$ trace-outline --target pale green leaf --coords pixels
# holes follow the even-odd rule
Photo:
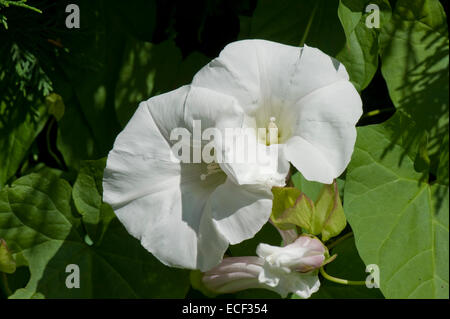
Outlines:
[[[400,125],[399,114],[384,124],[358,128],[358,136],[352,160],[347,170],[344,201],[344,211],[355,235],[357,248],[365,264],[376,264],[380,267],[381,289],[386,298],[449,298],[449,273],[448,256],[449,246],[448,221],[449,213],[448,186],[435,183],[428,184],[422,173],[415,170],[413,160],[404,147],[405,140],[399,137],[397,132]]]

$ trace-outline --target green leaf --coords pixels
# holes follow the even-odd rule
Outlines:
[[[318,198],[321,192],[323,185],[322,183],[316,182],[306,180],[300,172],[295,172],[297,173],[293,174],[291,178],[294,185],[297,188],[307,195],[311,200],[316,201]]]
[[[345,35],[340,25],[337,13],[339,0],[260,0],[257,5],[253,15],[250,21],[245,18],[241,20],[241,32],[238,37],[241,39],[262,39],[274,41],[295,46],[305,43],[310,46],[319,48],[329,55],[334,56],[342,49],[345,43]]]
[[[63,72],[55,75],[55,89],[63,98],[66,108],[65,115],[59,124],[59,128],[57,145],[69,167],[78,169],[81,160],[98,158],[106,156],[120,130],[120,126],[116,118],[114,107],[114,94],[124,47],[123,46],[126,37],[126,33],[120,24],[113,7],[105,1],[90,1],[84,0],[79,3],[81,14],[81,31],[66,39],[65,45],[68,49],[57,59]]]
[[[364,281],[369,274],[365,272],[366,267],[361,259],[355,246],[354,239],[352,238],[348,238],[330,250],[330,254],[337,254],[337,258],[332,262],[326,266],[326,270],[329,275],[343,279],[359,281]],[[379,289],[375,288],[368,288],[365,286],[351,286],[334,283],[327,280],[322,277],[319,291],[311,296],[312,299],[355,299],[384,298]]]
[[[16,270],[16,263],[11,253],[8,248],[6,243],[5,240],[4,240],[0,238],[0,272],[2,272],[10,274],[14,273]]]
[[[124,127],[133,114],[140,102],[148,99],[152,96],[176,89],[180,86],[190,83],[194,74],[202,67],[208,63],[209,59],[202,54],[195,52],[183,59],[180,49],[176,46],[174,40],[168,40],[159,44],[154,44],[143,42],[133,38],[129,38],[125,44],[124,57],[120,67],[119,76],[115,90],[115,107],[118,121]]]
[[[336,181],[330,185],[324,185],[318,199],[315,204],[315,212],[311,224],[312,235],[321,233],[321,238],[324,242],[333,237],[338,235],[346,227],[346,220],[338,190]]]
[[[449,294],[448,280],[449,276],[448,253],[449,247],[448,220],[449,214],[448,187],[437,183],[429,184],[424,181],[423,173],[415,171],[413,158],[404,147],[405,140],[398,135],[403,117],[398,114],[385,123],[358,128],[358,135],[352,160],[347,170],[344,203],[345,213],[355,235],[357,248],[365,264],[376,264],[380,267],[381,290],[386,298],[448,298]]]
[[[95,2],[83,0],[80,4],[80,11],[84,13],[81,23],[86,37],[74,36],[72,42],[66,43],[69,48],[73,47],[74,51],[62,56],[61,65],[71,85],[83,116],[87,123],[94,139],[97,143],[96,146],[101,154],[106,154],[112,146],[115,136],[119,133],[120,127],[115,115],[113,94],[114,94],[122,54],[125,35],[122,29],[116,24],[112,7],[103,1]]]
[[[78,176],[73,187],[72,195],[76,209],[82,216],[82,221],[86,228],[87,233],[89,237],[94,243],[100,241],[108,227],[109,223],[113,220],[115,216],[111,207],[102,201],[103,188],[102,187],[103,171],[106,164],[106,158],[95,161],[83,161]]]
[[[69,167],[78,169],[82,160],[93,159],[104,157],[112,147],[115,138],[131,117],[140,102],[148,99],[152,96],[175,89],[180,86],[191,82],[193,74],[210,60],[197,52],[183,59],[180,51],[173,40],[168,40],[159,44],[152,44],[141,40],[150,40],[153,32],[156,1],[140,1],[136,3],[115,2],[111,4],[104,0],[95,2],[84,0],[80,2],[80,10],[86,13],[81,16],[81,27],[80,32],[69,38],[65,44],[70,51],[66,54],[62,54],[59,62],[65,74],[55,76],[56,91],[63,96],[66,107],[66,114],[59,124],[57,145]]]
[[[439,150],[440,156],[439,165],[437,173],[437,180],[442,184],[449,185],[449,136],[450,135],[446,134],[442,143],[440,151]]]
[[[57,148],[62,154],[67,166],[78,169],[81,161],[84,159],[92,159],[101,157],[102,153],[97,146],[99,142],[95,139],[92,131],[82,111],[78,101],[75,96],[69,97],[63,95],[66,108],[64,116],[58,123]],[[55,86],[57,87],[61,82],[56,82]]]
[[[64,114],[65,107],[64,102],[62,98],[59,94],[53,92],[53,93],[49,94],[45,99],[46,104],[48,108],[48,113],[56,118],[57,121],[61,120]]]
[[[378,6],[380,10],[380,25],[387,23],[391,15],[391,10],[388,0],[382,0],[371,1],[361,0],[341,0],[339,4],[338,13],[346,38],[346,46],[337,54],[336,58],[344,64],[350,76],[350,80],[355,86],[358,91],[364,89],[371,81],[376,72],[378,65],[379,43],[378,45],[379,29],[375,28],[368,28],[366,25],[366,20],[373,12],[365,12],[366,8],[368,4],[374,4]]]
[[[17,106],[11,113],[6,113],[5,105],[0,103],[0,190],[11,177],[15,175],[34,140],[44,127],[48,117],[45,105],[39,105],[35,114],[25,111]]]
[[[171,269],[163,265],[142,247],[138,241],[130,236],[116,218],[111,222],[101,241],[90,246],[83,241],[85,234],[78,214],[72,210],[72,189],[66,181],[51,175],[30,174],[17,180],[10,186],[0,191],[0,236],[7,240],[16,257],[29,265],[31,277],[25,288],[17,290],[11,298],[31,298],[35,296],[50,298],[170,298],[183,297],[189,286],[188,271]],[[65,284],[67,276],[66,267],[71,264],[77,265],[80,270],[80,288],[68,289]]]
[[[430,171],[436,175],[439,163],[439,151],[442,141],[448,133],[449,113],[448,93],[449,77],[449,59],[448,54],[449,46],[447,22],[443,7],[438,0],[398,0],[393,12],[392,19],[387,23],[383,25],[380,37],[382,73],[386,81],[390,96],[396,108],[407,115],[417,125],[415,130],[404,129],[405,137],[409,143],[406,147],[407,151],[417,153],[419,145],[416,141],[420,141],[425,137],[428,142],[426,153],[430,160]],[[422,155],[417,159],[423,159]]]
[[[182,58],[180,50],[175,45],[173,41],[167,41],[157,45],[139,41],[131,37],[126,43],[124,57],[116,87],[115,100],[115,106],[118,119],[122,126],[124,127],[133,114],[140,102],[146,100],[152,96],[175,88],[170,86],[175,84],[173,80],[177,71],[178,66]]]

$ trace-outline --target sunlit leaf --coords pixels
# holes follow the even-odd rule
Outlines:
[[[377,264],[380,269],[381,284],[380,288],[386,298],[449,298],[449,281],[449,236],[448,232],[449,216],[448,186],[435,183],[428,184],[422,173],[415,170],[413,159],[407,152],[401,138],[395,138],[401,122],[396,116],[385,124],[359,127],[355,151],[346,176],[344,203],[345,214],[354,232],[358,250],[365,264]]]

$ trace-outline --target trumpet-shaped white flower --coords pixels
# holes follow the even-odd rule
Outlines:
[[[325,259],[325,248],[321,242],[317,239],[306,236],[301,236],[292,243],[284,247],[277,247],[264,244],[258,245],[257,250],[258,257],[235,257],[225,258],[222,263],[204,274],[203,282],[208,289],[214,292],[221,293],[231,293],[242,290],[252,288],[266,288],[274,291],[285,297],[290,293],[294,293],[303,298],[309,298],[312,293],[317,292],[320,286],[320,282],[318,278],[317,269],[321,266]]]
[[[290,162],[308,179],[328,183],[341,174],[350,160],[356,136],[355,124],[362,111],[359,95],[348,80],[348,75],[342,65],[317,49],[306,47],[298,48],[261,40],[246,40],[229,44],[219,56],[198,72],[190,85],[142,102],[124,130],[119,134],[108,157],[103,180],[104,200],[111,205],[128,232],[141,241],[142,245],[166,265],[205,270],[212,268],[220,262],[228,245],[253,237],[268,220],[271,212],[272,199],[271,186],[284,186]],[[216,128],[222,131],[228,128],[241,128],[250,129],[252,137],[246,147],[253,149],[277,150],[264,155],[264,164],[258,162],[190,163],[175,160],[173,132],[178,128],[186,128],[190,135],[195,131],[193,122],[201,120],[202,129]],[[246,152],[243,148],[233,149],[222,148],[223,154]],[[258,134],[260,129],[264,130],[263,138]]]
[[[103,179],[104,201],[112,206],[117,216],[129,233],[140,240],[142,245],[162,262],[168,266],[206,270],[220,263],[224,253],[230,243],[235,244],[254,236],[270,217],[272,199],[271,186],[284,186],[289,167],[286,161],[284,166],[278,164],[278,159],[269,158],[268,165],[252,165],[251,173],[259,178],[254,182],[238,183],[235,177],[231,176],[216,163],[184,163],[176,158],[173,148],[174,141],[170,137],[172,130],[182,127],[192,132],[193,120],[199,120],[207,128],[222,128],[242,123],[242,113],[236,109],[235,101],[231,98],[207,89],[186,86],[174,91],[154,97],[141,103],[124,130],[119,134],[108,157]],[[219,108],[209,103],[216,98],[230,103],[225,107],[221,104]]]
[[[292,163],[303,175],[306,179],[329,184],[344,171],[350,160],[356,138],[355,125],[362,114],[362,102],[358,93],[349,80],[349,76],[342,64],[317,49],[306,46],[300,48],[262,40],[245,40],[232,43],[225,47],[219,56],[198,72],[193,79],[192,85],[206,88],[234,98],[239,109],[244,112],[243,126],[256,128],[277,127],[278,131],[277,139],[279,144],[283,145],[284,159]],[[229,165],[231,172],[237,171],[237,176],[242,170],[236,169],[236,165]],[[211,102],[226,107],[224,101],[218,100]]]

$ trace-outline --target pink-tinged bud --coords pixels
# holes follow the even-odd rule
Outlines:
[[[326,250],[323,244],[318,239],[307,236],[301,236],[292,243],[284,247],[278,247],[265,244],[260,244],[257,249],[257,255],[265,260],[269,265],[282,268],[288,272],[293,271],[304,272],[308,272],[315,269],[320,268],[325,259],[325,252]]]
[[[230,293],[251,288],[264,288],[272,290],[284,297],[292,292],[303,298],[308,298],[319,289],[320,283],[317,275],[317,271],[313,271],[321,266],[325,258],[324,254],[326,250],[322,243],[318,239],[305,236],[301,236],[292,243],[284,247],[278,247],[265,244],[259,244],[257,248],[257,253],[259,257],[237,257],[225,258],[219,265],[205,273],[203,280],[203,284],[211,291],[217,293]]]
[[[321,266],[325,258],[325,253],[326,249],[318,239],[307,236],[301,236],[292,243],[284,247],[278,247],[265,244],[259,244],[257,248],[257,255],[265,261],[263,268],[258,277],[260,283],[270,287],[282,296],[286,296],[291,292],[296,294],[302,298],[309,298],[313,292],[317,292],[320,286],[320,282],[317,275],[317,271],[313,271]]]
[[[234,257],[226,258],[217,266],[206,272],[203,278],[203,282],[206,287],[213,292],[220,293],[233,293],[242,290],[253,288],[260,288],[261,286],[258,280],[258,276],[262,269],[264,262],[264,260],[258,257],[251,256],[249,257]]]

